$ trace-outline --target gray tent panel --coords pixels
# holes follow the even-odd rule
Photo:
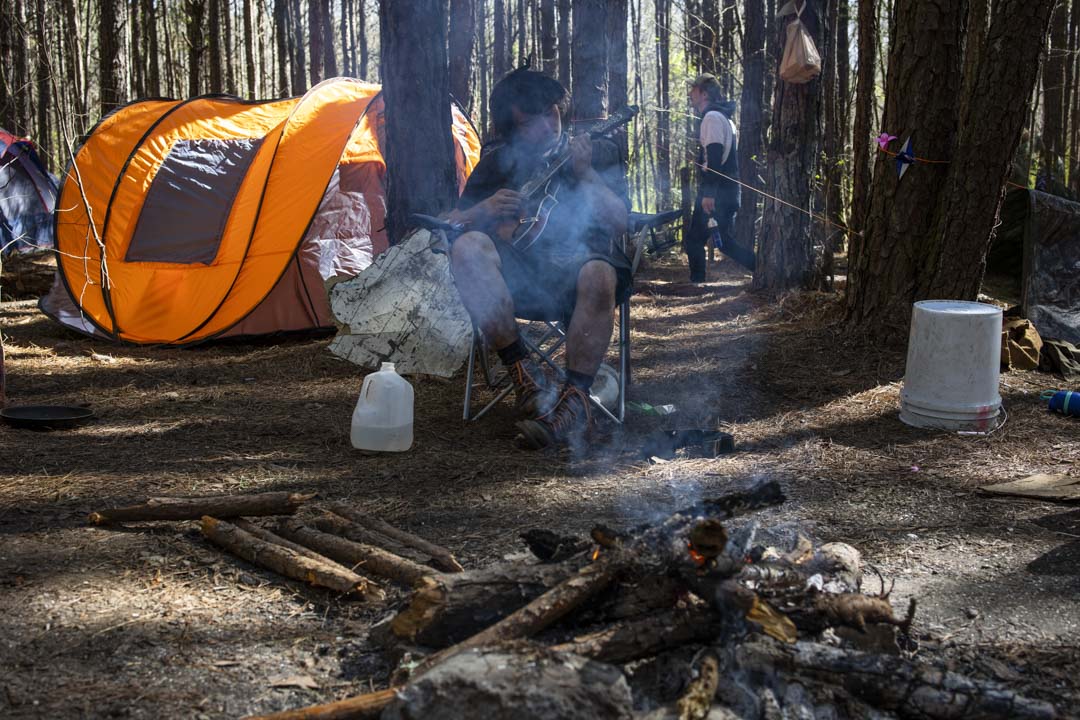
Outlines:
[[[129,262],[203,263],[210,264],[216,256],[235,196],[262,142],[259,138],[239,140],[182,140],[173,145],[151,183],[125,258]]]

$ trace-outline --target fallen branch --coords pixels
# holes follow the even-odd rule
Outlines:
[[[190,498],[151,498],[144,504],[104,510],[90,513],[89,518],[92,523],[98,525],[116,522],[168,520],[195,520],[205,516],[221,518],[293,514],[303,503],[313,498],[314,494],[274,492],[260,494]]]
[[[349,570],[327,562],[319,562],[281,545],[265,541],[229,523],[205,515],[200,524],[204,535],[214,543],[234,554],[252,563],[289,578],[306,582],[344,594],[356,594],[367,600],[384,600],[386,595],[381,588]]]
[[[708,642],[719,634],[722,624],[715,613],[709,608],[702,606],[684,610],[674,610],[645,617],[631,621],[613,624],[601,630],[576,637],[570,641],[553,646],[552,650],[572,653],[607,663],[618,664],[653,656],[661,652],[692,643]]]
[[[251,716],[245,720],[363,720],[380,717],[383,709],[395,698],[400,686],[328,703],[275,713],[269,715]]]
[[[326,512],[310,521],[320,531],[342,537],[356,542],[381,548],[396,555],[420,564],[428,564],[432,561],[431,556],[405,545],[379,533],[373,531],[330,511]]]
[[[575,574],[580,564],[551,564],[531,565],[502,563],[486,569],[427,577],[420,581],[409,599],[409,604],[392,620],[391,629],[396,637],[427,647],[442,648],[465,639],[507,616]]]
[[[389,579],[411,587],[420,580],[437,573],[433,569],[400,557],[380,548],[346,539],[310,528],[295,520],[287,520],[279,524],[278,531],[281,535],[327,556],[354,569],[359,568],[370,574]]]
[[[320,554],[311,549],[280,536],[265,528],[245,519],[236,519],[232,523],[242,530],[264,541],[282,546],[311,559],[338,567],[339,563],[326,556]]]
[[[1049,703],[1024,697],[996,683],[978,681],[968,677],[897,657],[840,649],[814,643],[800,642],[794,645],[748,641],[734,650],[740,668],[771,674],[779,669],[825,683],[841,686],[857,698],[874,706],[910,718],[950,720],[1052,720],[1057,717],[1056,709]]]
[[[460,572],[464,569],[447,549],[438,546],[412,534],[394,527],[379,519],[342,503],[338,503],[329,507],[332,511],[356,523],[374,530],[401,543],[419,550],[431,556],[436,565],[441,569],[447,572]]]

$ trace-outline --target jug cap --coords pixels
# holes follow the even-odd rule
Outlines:
[[[380,372],[395,372],[395,364],[392,362],[381,362]]]

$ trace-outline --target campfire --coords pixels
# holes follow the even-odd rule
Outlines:
[[[770,718],[777,717],[1054,718],[1057,711],[1045,702],[1022,697],[1006,687],[961,676],[905,654],[917,606],[913,598],[903,613],[895,614],[885,580],[877,575],[877,593],[864,592],[860,553],[845,543],[814,544],[806,534],[763,527],[753,514],[785,501],[779,484],[767,482],[694,504],[657,522],[630,528],[594,527],[587,539],[534,528],[521,534],[532,559],[515,558],[483,569],[464,570],[449,551],[346,504],[313,505],[312,497],[287,493],[168,501],[93,513],[94,523],[201,518],[203,533],[214,543],[267,569],[372,603],[387,603],[386,584],[410,588],[405,604],[374,629],[371,637],[399,662],[387,690],[269,716],[276,718],[465,718],[521,718]],[[236,517],[266,515],[293,515],[269,527]]]

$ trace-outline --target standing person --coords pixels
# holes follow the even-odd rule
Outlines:
[[[684,236],[684,249],[688,258],[691,282],[704,282],[706,278],[706,247],[711,236],[720,238],[720,249],[730,254],[734,251],[734,220],[741,203],[741,189],[738,183],[739,176],[737,142],[737,131],[732,119],[735,109],[734,101],[723,101],[721,84],[712,74],[702,74],[695,79],[690,89],[690,102],[700,118],[699,133],[700,148],[698,153],[699,183],[690,227]]]
[[[494,85],[490,104],[498,142],[486,150],[467,183],[450,221],[463,224],[467,231],[453,241],[450,254],[453,275],[467,312],[511,374],[523,419],[516,424],[526,445],[535,449],[563,446],[582,447],[592,423],[588,392],[610,343],[615,306],[631,291],[631,263],[622,250],[621,239],[627,228],[629,200],[617,190],[625,187],[620,150],[614,142],[582,135],[569,139],[562,129],[570,98],[562,84],[544,74],[523,68],[509,74]],[[525,210],[519,188],[568,146],[571,156],[561,172],[562,187],[541,236],[526,249],[513,245],[509,237]],[[566,323],[566,384],[559,390],[553,388],[538,365],[530,360],[514,318],[561,319]]]

